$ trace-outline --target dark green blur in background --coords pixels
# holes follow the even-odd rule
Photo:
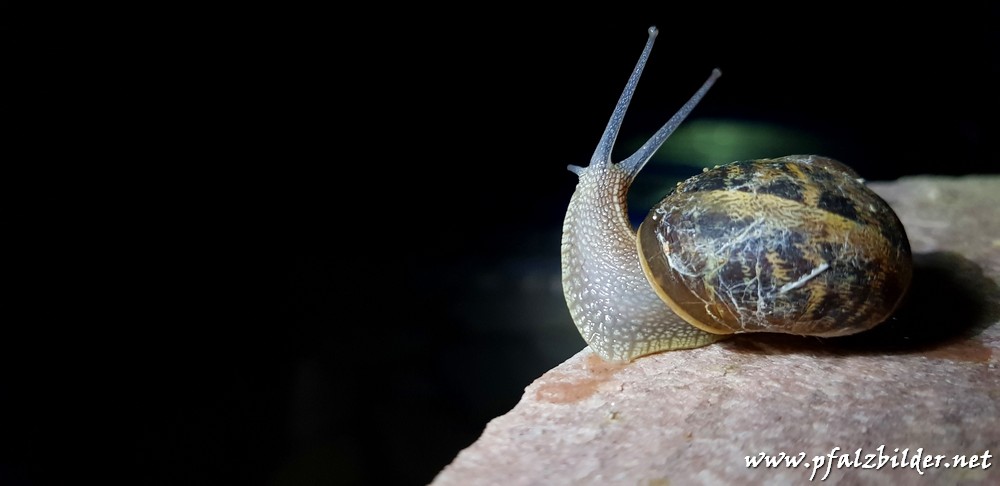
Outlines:
[[[87,193],[103,195],[114,217],[64,241],[99,249],[71,253],[67,288],[92,292],[66,331],[53,332],[45,313],[10,339],[3,389],[12,410],[0,436],[0,484],[76,483],[79,477],[121,476],[132,484],[425,484],[480,434],[489,420],[512,409],[527,384],[584,347],[566,311],[558,279],[561,221],[576,181],[566,165],[587,163],[646,40],[646,29],[655,23],[661,32],[622,129],[614,159],[621,161],[662,125],[717,66],[724,74],[688,120],[641,175],[629,202],[636,220],[676,182],[718,162],[816,152],[842,160],[871,181],[920,174],[998,173],[1000,17],[994,4],[950,2],[932,9],[886,10],[837,6],[773,10],[759,5],[646,8],[606,6],[583,20],[497,6],[479,13],[414,7],[359,16],[342,11],[249,10],[176,12],[114,45],[107,57],[137,62],[130,101],[138,118],[120,139],[136,142],[125,184],[99,183]],[[116,283],[98,287],[88,276],[107,276]],[[105,212],[79,211],[102,222]],[[40,313],[61,300],[43,299]]]

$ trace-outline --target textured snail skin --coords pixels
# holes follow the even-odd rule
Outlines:
[[[579,180],[564,221],[562,245],[563,290],[570,313],[584,339],[597,354],[607,361],[628,361],[636,357],[665,350],[699,347],[718,340],[724,336],[707,333],[688,324],[670,309],[655,292],[643,273],[636,250],[636,236],[627,218],[626,195],[632,177],[617,164],[605,167],[587,167],[579,171]]]
[[[633,155],[618,163],[611,163],[610,156],[623,118],[657,34],[656,28],[651,27],[645,48],[618,102],[589,165],[585,167],[569,166],[580,178],[570,202],[564,222],[561,252],[564,297],[575,325],[592,350],[605,360],[622,362],[659,351],[703,346],[722,338],[689,325],[666,306],[646,279],[638,258],[635,233],[627,218],[626,196],[631,183],[655,152],[698,103],[721,73],[717,69],[688,102]]]
[[[638,230],[640,260],[647,276],[662,299],[690,324],[714,333],[773,332],[815,336],[840,336],[864,331],[886,320],[897,307],[910,284],[912,269],[911,252],[903,226],[887,203],[866,187],[854,171],[833,159],[809,155],[728,163],[684,181],[652,209]]]

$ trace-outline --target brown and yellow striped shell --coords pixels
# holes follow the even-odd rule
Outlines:
[[[773,332],[820,336],[838,336],[864,331],[887,319],[900,302],[909,285],[912,272],[911,254],[904,228],[888,204],[868,188],[854,171],[836,160],[815,156],[790,156],[778,158],[738,162],[720,166],[682,182],[651,211],[638,230],[638,247],[644,272],[662,299],[687,322],[710,333]]]

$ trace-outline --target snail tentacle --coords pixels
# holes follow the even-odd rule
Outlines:
[[[590,162],[590,167],[606,167],[612,164],[611,154],[624,117],[653,46],[658,32],[655,26],[651,26],[648,30],[649,35],[643,51],[617,103]]]
[[[619,165],[635,177],[667,139],[687,117],[721,75],[721,71],[715,68],[710,76],[696,93],[646,142],[632,155],[623,161]]]

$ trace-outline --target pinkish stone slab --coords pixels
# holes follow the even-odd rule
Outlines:
[[[587,348],[533,382],[513,410],[489,423],[480,439],[464,451],[434,479],[434,485],[617,484],[652,485],[683,484],[800,484],[810,481],[814,457],[850,453],[850,465],[831,466],[827,484],[1000,484],[1000,458],[985,457],[990,467],[982,468],[985,453],[1000,455],[1000,258],[1000,176],[971,176],[962,178],[914,177],[871,186],[894,207],[906,227],[915,255],[914,282],[909,297],[895,318],[870,332],[844,338],[824,339],[760,335],[738,337],[699,349],[661,353],[623,365],[605,363]],[[943,455],[938,467],[892,467],[891,462],[875,470],[854,465],[854,452],[859,449],[861,464],[881,446],[884,457],[910,461],[919,448],[925,456]],[[805,457],[799,467],[748,467],[746,457],[765,453]],[[978,456],[976,467],[950,467],[955,455]],[[828,473],[825,467],[817,470],[815,482]]]

